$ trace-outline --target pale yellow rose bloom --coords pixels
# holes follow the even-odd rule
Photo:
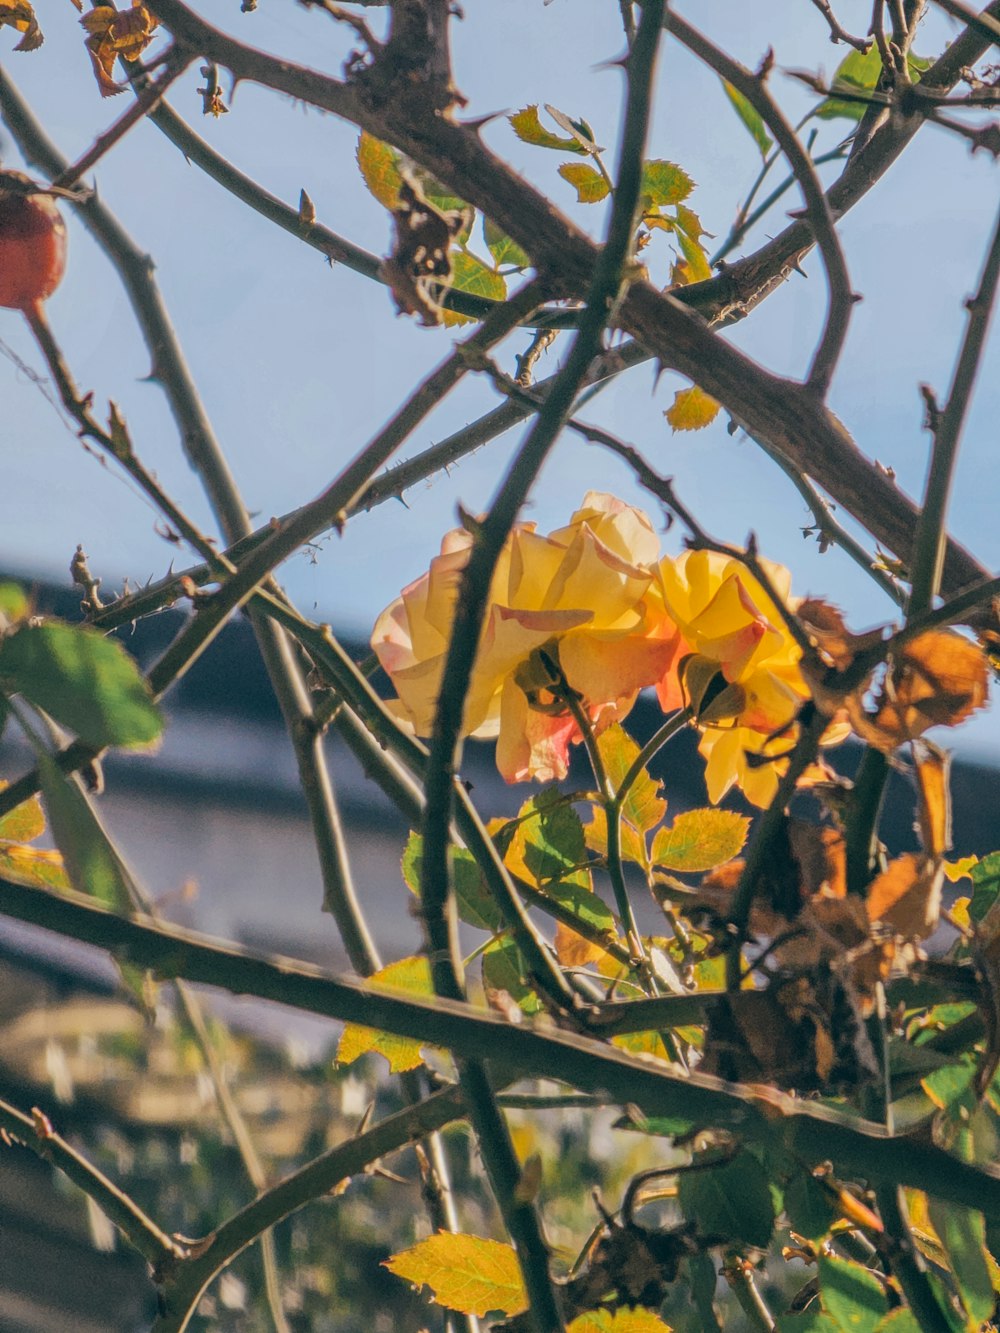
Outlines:
[[[497,739],[497,765],[507,781],[562,778],[568,769],[568,745],[582,737],[559,692],[558,672],[577,696],[597,732],[628,714],[641,688],[663,681],[674,665],[681,645],[675,628],[664,615],[656,575],[659,541],[646,514],[610,496],[590,492],[568,525],[544,537],[530,524],[517,525],[504,547],[493,580],[463,719],[463,734]],[[428,572],[409,586],[377,619],[371,643],[397,691],[396,715],[418,735],[431,734],[457,598],[473,540],[468,531],[448,533]]]
[[[752,803],[762,806],[770,803],[786,765],[783,761],[754,764],[751,757],[786,753],[794,741],[794,731],[788,730],[809,693],[799,667],[801,652],[774,601],[741,562],[717,552],[701,550],[662,560],[659,566],[661,592],[667,612],[706,671],[714,662],[731,689],[719,695],[714,710],[710,705],[698,723],[703,733],[699,751],[706,760],[706,783],[710,800],[717,803],[735,783]],[[785,567],[762,561],[777,597],[791,610],[797,603],[790,595],[790,573]]]

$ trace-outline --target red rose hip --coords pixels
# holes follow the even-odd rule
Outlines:
[[[0,306],[27,311],[53,294],[63,277],[66,258],[66,227],[53,198],[44,194],[31,192],[32,181],[21,173],[0,171]]]

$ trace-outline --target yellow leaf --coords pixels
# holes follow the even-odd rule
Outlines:
[[[367,188],[377,201],[390,211],[395,210],[399,203],[399,192],[402,181],[399,169],[399,154],[389,145],[362,130],[357,147],[357,162]]]
[[[39,796],[35,795],[16,807],[0,818],[0,839],[20,843],[31,842],[45,831],[46,823]],[[4,781],[0,783],[0,791],[4,790],[9,784]]]
[[[594,167],[586,163],[564,163],[558,169],[558,173],[575,188],[579,203],[598,203],[609,195],[610,188],[607,179]]]
[[[481,1317],[495,1310],[509,1316],[524,1312],[528,1303],[516,1254],[512,1246],[470,1235],[440,1232],[384,1261],[384,1266],[401,1278],[416,1285],[425,1285],[431,1288],[436,1303],[459,1312]]]
[[[592,942],[561,921],[556,926],[555,947],[557,958],[563,967],[580,967],[603,957],[606,951],[598,944]]]
[[[100,5],[83,15],[80,22],[88,34],[86,42],[102,97],[117,95],[124,90],[112,77],[116,58],[137,59],[152,39],[158,21],[139,0],[134,0],[131,9],[120,11],[109,5]]]
[[[381,1055],[388,1061],[390,1073],[408,1072],[423,1063],[423,1051],[419,1041],[374,1029],[358,1023],[347,1023],[338,1044],[337,1057],[338,1064],[347,1065],[370,1052]],[[434,994],[429,961],[422,957],[408,957],[387,965],[368,979],[368,983],[376,989],[400,991],[409,995],[430,996]]]
[[[0,843],[0,875],[16,883],[64,891],[70,889],[70,882],[61,853],[18,844]]]
[[[674,432],[699,430],[709,425],[716,417],[720,409],[720,404],[696,385],[688,389],[680,391],[675,395],[674,403],[664,414]]]
[[[632,1054],[645,1055],[657,1060],[669,1062],[669,1057],[663,1043],[661,1035],[658,1031],[646,1031],[620,1034],[613,1036],[611,1040],[614,1045]]]
[[[979,856],[970,855],[954,861],[944,861],[944,872],[947,879],[952,883],[956,883],[962,879],[969,877],[972,869],[979,864]]]
[[[636,1306],[632,1309],[620,1308],[612,1313],[606,1310],[591,1310],[577,1317],[567,1326],[567,1333],[670,1333],[671,1327],[650,1311]]]
[[[712,808],[705,808],[679,814],[669,829],[661,828],[654,838],[651,855],[653,863],[681,873],[699,872],[711,870],[733,859],[742,849],[745,843],[750,823],[748,818],[735,812]]]

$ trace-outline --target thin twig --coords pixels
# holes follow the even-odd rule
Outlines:
[[[696,55],[737,89],[758,112],[784,153],[797,179],[805,201],[806,215],[814,233],[826,269],[829,291],[827,316],[823,332],[805,382],[821,397],[825,396],[845,342],[851,311],[855,300],[830,205],[811,159],[765,86],[767,65],[757,74],[751,73],[671,11],[666,18],[667,29]]]
[[[4,1139],[17,1141],[41,1158],[53,1164],[92,1200],[133,1246],[154,1266],[169,1264],[185,1258],[186,1247],[160,1229],[129,1196],[111,1181],[56,1132],[47,1116],[35,1107],[29,1116],[5,1101],[0,1099],[0,1134]]]
[[[53,188],[68,189],[73,186],[137,124],[152,112],[171,85],[187,69],[194,59],[193,53],[171,46],[159,60],[163,70],[156,79],[149,82],[126,112],[106,131],[97,138],[89,149],[75,163],[59,173],[51,182]]]
[[[862,53],[866,53],[871,43],[871,38],[854,37],[843,28],[837,19],[828,0],[811,0],[812,5],[823,15],[830,29],[830,40],[835,43],[844,42]]]

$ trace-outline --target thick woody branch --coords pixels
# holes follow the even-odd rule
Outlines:
[[[474,128],[463,126],[444,116],[422,116],[405,89],[391,102],[370,99],[363,79],[345,84],[242,45],[203,22],[180,0],[151,0],[150,7],[176,37],[229,67],[237,75],[307,101],[342,116],[395,144],[491,218],[528,251],[539,270],[551,279],[559,295],[579,297],[587,288],[597,254],[592,242],[484,146]],[[692,309],[645,283],[632,283],[618,311],[617,323],[669,366],[694,379],[754,435],[780,451],[864,525],[883,546],[906,559],[911,551],[917,507],[864,457],[842,424],[803,386],[771,375],[713,333]],[[754,264],[709,293],[714,315],[727,300],[734,309],[748,292],[774,288],[813,242],[812,227],[800,221],[751,259]],[[827,195],[835,217],[861,198],[924,122],[915,114],[902,127],[878,133]],[[930,86],[947,86],[984,48],[979,36],[963,36],[927,74]],[[951,594],[985,577],[986,572],[964,549],[950,542],[942,586]]]

